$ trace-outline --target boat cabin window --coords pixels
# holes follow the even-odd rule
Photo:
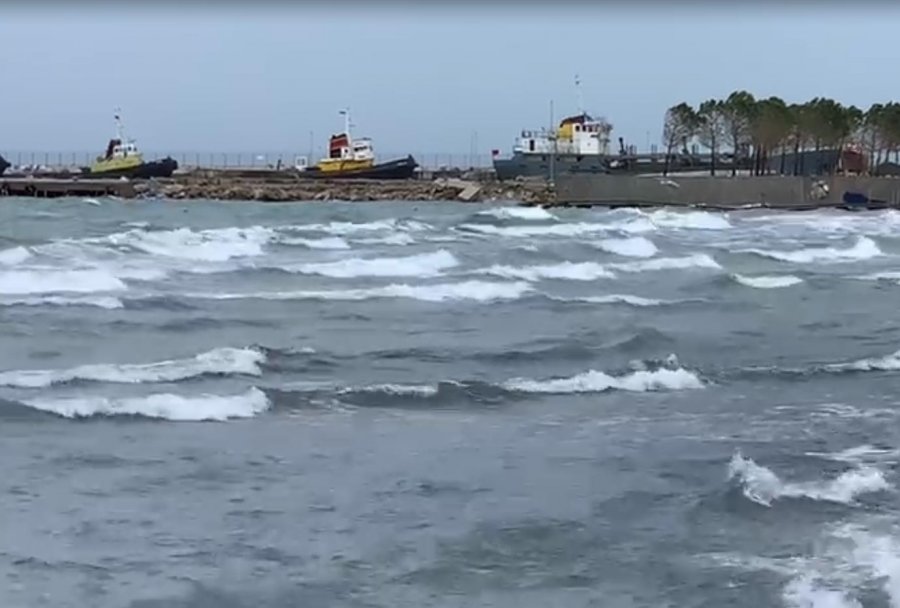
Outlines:
[[[534,139],[530,139],[529,142],[529,151],[532,151],[532,153],[535,149],[535,143]]]

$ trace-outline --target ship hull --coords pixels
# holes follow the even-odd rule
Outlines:
[[[350,169],[342,171],[322,171],[314,167],[299,172],[299,177],[313,179],[369,179],[392,180],[404,180],[414,178],[418,164],[411,155],[406,158],[377,164],[363,169]]]
[[[87,170],[78,176],[81,179],[101,178],[105,179],[125,177],[131,179],[170,178],[174,172],[178,167],[178,162],[171,158],[166,158],[157,161],[145,162],[134,167],[97,171]]]
[[[549,179],[551,175],[551,157],[547,155],[533,155],[516,154],[512,158],[502,159],[494,159],[493,164],[498,180],[511,180],[520,177],[538,177]],[[610,169],[606,157],[598,156],[589,157],[581,156],[557,155],[552,163],[552,171],[555,176],[568,173],[579,173],[600,174],[609,173]]]
[[[0,156],[0,175],[3,175],[4,173],[11,165],[4,157]]]
[[[710,161],[698,157],[680,156],[671,160],[667,167],[664,157],[648,155],[642,157],[607,155],[586,155],[560,154],[555,157],[553,165],[553,176],[577,174],[603,174],[626,175],[669,172],[674,173],[703,170],[709,170]],[[514,180],[519,177],[537,177],[549,179],[551,172],[550,155],[516,153],[511,158],[501,159],[495,158],[493,164],[498,180]],[[731,170],[730,164],[720,163],[716,169],[723,171]]]

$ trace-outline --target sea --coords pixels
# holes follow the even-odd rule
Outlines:
[[[440,202],[302,203],[7,198],[0,200],[0,596],[2,608],[465,608],[672,607],[898,608],[900,603],[900,217],[898,211],[818,212],[568,209]]]

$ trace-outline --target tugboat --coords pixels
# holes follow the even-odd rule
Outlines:
[[[104,155],[97,158],[95,162],[89,167],[82,168],[81,178],[113,178],[122,177],[134,179],[163,178],[170,177],[178,167],[177,161],[169,157],[157,161],[145,162],[142,155],[133,139],[126,139],[119,110],[114,115],[116,127],[116,135],[109,141]]]
[[[0,176],[4,175],[3,174],[11,165],[1,154],[0,156]]]
[[[413,178],[419,165],[411,155],[405,158],[376,164],[372,142],[370,138],[353,139],[350,132],[351,126],[349,108],[339,112],[344,118],[344,131],[331,136],[329,142],[329,154],[313,166],[309,166],[306,157],[298,157],[294,168],[304,177],[319,179],[344,179],[348,178],[363,179],[401,180]]]

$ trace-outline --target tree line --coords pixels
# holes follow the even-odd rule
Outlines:
[[[708,99],[695,108],[683,102],[666,110],[663,133],[663,143],[666,149],[666,173],[671,159],[680,148],[682,154],[688,154],[688,145],[695,141],[710,151],[711,159],[710,173],[715,176],[717,159],[725,149],[733,154],[730,170],[734,176],[739,166],[751,169],[754,175],[768,174],[773,156],[780,155],[780,173],[785,173],[785,156],[793,152],[792,172],[798,174],[800,154],[807,151],[842,150],[849,143],[857,144],[868,157],[870,166],[877,166],[900,151],[900,102],[875,103],[866,111],[851,105],[845,106],[833,99],[818,97],[804,103],[789,104],[777,96],[758,100],[748,91],[734,91],[726,99]]]

